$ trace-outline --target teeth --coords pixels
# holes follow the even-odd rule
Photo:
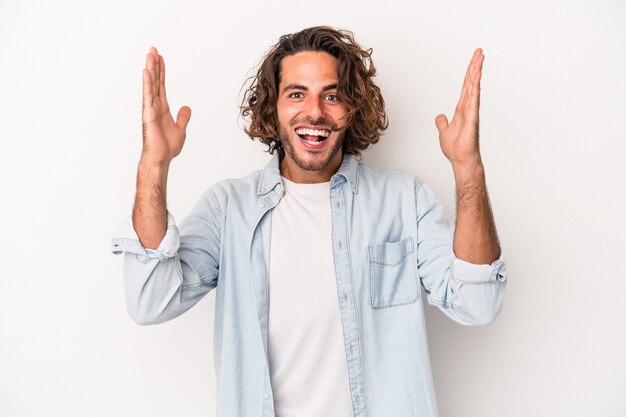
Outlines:
[[[323,137],[327,137],[330,135],[330,131],[324,129],[324,130],[313,129],[305,128],[300,128],[295,130],[298,135],[320,136]]]

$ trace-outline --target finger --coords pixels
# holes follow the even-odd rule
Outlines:
[[[160,84],[159,90],[160,96],[164,99],[166,98],[165,79],[165,68],[163,56],[159,55],[159,69],[160,67],[159,76],[159,86]]]
[[[151,50],[155,48],[151,48],[150,53],[146,57],[146,68],[149,73],[150,77],[150,85],[152,97],[156,97],[158,92],[156,84],[156,70],[154,57]]]
[[[165,68],[163,56],[159,55],[159,83],[162,85],[160,86],[164,86],[165,82]]]
[[[465,98],[467,91],[467,89],[472,72],[474,59],[474,55],[473,55],[467,68],[464,79],[461,91],[461,95],[460,100],[461,101]]]
[[[471,104],[471,100],[472,94],[475,90],[477,78],[477,75],[480,71],[482,67],[482,62],[484,58],[484,54],[483,56],[482,51],[479,47],[478,49],[476,49],[472,58],[472,69],[470,77],[467,81],[468,81],[467,97],[467,105]]]
[[[154,83],[156,91],[155,92],[155,97],[158,97],[159,93],[160,83],[159,85],[160,73],[160,61],[158,52],[157,48],[153,47],[151,47],[150,52],[153,58],[154,62],[154,79],[155,83]]]
[[[153,99],[151,81],[151,76],[149,70],[145,68],[142,73],[143,85],[143,107],[151,107]]]
[[[480,82],[482,74],[481,70],[475,75],[476,79],[474,85],[473,83],[472,91],[471,95],[469,99],[469,104],[471,108],[475,109],[479,108],[480,102]]]
[[[181,107],[177,115],[176,125],[184,130],[185,130],[190,119],[191,115],[191,110],[188,106],[185,106]]]
[[[439,114],[435,119],[435,123],[438,130],[440,134],[444,132],[449,125],[447,117],[443,114]]]
[[[480,55],[482,54],[482,50],[479,48],[474,51],[471,59],[467,69],[462,88],[461,95],[459,100],[459,104],[463,106],[465,105],[469,105],[469,97],[471,96],[472,86],[472,81],[474,77],[476,70],[476,64],[478,60]]]
[[[476,69],[474,72],[472,83],[471,91],[469,99],[469,104],[471,108],[478,108],[480,101],[480,87],[482,75],[482,67],[484,60],[484,55],[481,54],[476,64]]]

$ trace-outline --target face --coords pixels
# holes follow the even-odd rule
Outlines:
[[[327,182],[341,165],[344,131],[337,130],[345,125],[346,107],[337,98],[337,59],[325,52],[304,51],[281,59],[281,73],[277,105],[280,139],[286,152],[280,166],[281,174],[291,181],[303,183]]]

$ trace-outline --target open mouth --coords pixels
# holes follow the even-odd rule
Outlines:
[[[330,130],[326,129],[297,128],[295,131],[299,136],[303,140],[311,144],[317,144],[318,142],[322,142],[327,139],[331,132]]]

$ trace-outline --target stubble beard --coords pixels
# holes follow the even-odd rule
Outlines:
[[[279,124],[279,138],[285,152],[295,163],[300,168],[307,171],[319,171],[325,169],[333,159],[342,149],[345,134],[345,130],[341,132],[339,137],[336,141],[327,157],[322,160],[305,161],[300,158],[297,153],[293,143],[294,137],[289,135],[289,131]],[[291,127],[288,129],[294,130]]]

